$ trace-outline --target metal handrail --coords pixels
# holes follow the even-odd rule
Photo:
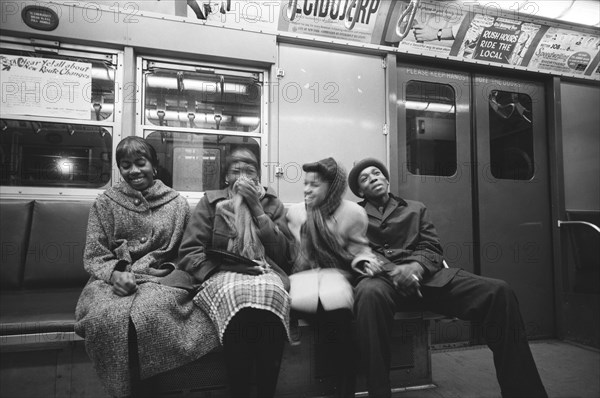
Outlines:
[[[576,225],[574,224],[584,225],[588,226],[592,228],[597,232],[600,233],[600,227],[592,223],[584,221],[566,221],[558,220],[557,223],[559,228],[563,225]]]
[[[416,11],[419,6],[420,0],[412,0],[408,6],[401,15],[398,20],[396,26],[396,33],[400,38],[400,42],[406,37],[412,26],[416,12]],[[404,28],[405,29],[401,29],[401,24],[408,18],[408,19]]]

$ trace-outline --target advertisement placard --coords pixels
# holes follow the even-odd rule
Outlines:
[[[461,7],[454,3],[443,2],[433,3],[421,3],[415,11],[413,20],[410,26],[406,26],[408,17],[406,12],[410,5],[410,0],[393,2],[395,6],[390,12],[390,17],[387,21],[385,32],[382,38],[382,44],[394,47],[412,53],[425,53],[444,56],[448,56],[457,38],[460,27],[468,13]],[[409,32],[402,37],[406,28]]]
[[[471,20],[461,40],[461,44],[453,49],[451,54],[460,58],[472,59],[487,62],[491,62],[516,66],[524,64],[528,54],[542,26],[537,24],[480,14],[475,14]]]
[[[528,65],[531,68],[551,72],[557,72],[579,74],[584,74],[594,59],[599,53],[600,37],[596,35],[588,34],[554,27],[550,27],[545,33],[534,52]]]
[[[2,54],[0,58],[2,73],[0,73],[0,81],[2,88],[2,105],[3,113],[42,116],[56,116],[67,118],[89,120],[91,116],[90,106],[92,87],[92,64],[88,63],[57,59],[17,56]]]
[[[361,43],[379,43],[380,35],[376,27],[383,24],[383,20],[392,2],[379,0],[367,0],[354,3],[350,0],[298,0],[293,19],[289,18],[287,12],[280,15],[278,30],[284,32],[317,36],[339,40],[346,40]],[[286,6],[283,11],[288,11]]]

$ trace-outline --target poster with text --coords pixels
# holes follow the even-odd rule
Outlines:
[[[380,20],[385,17],[392,2],[383,0],[364,0],[356,2],[349,0],[298,0],[293,20],[288,19],[287,8],[288,1],[283,2],[278,29],[281,32],[316,36],[339,40],[344,40],[362,43],[372,43],[379,44],[381,34],[378,28],[384,25]]]
[[[187,0],[187,17],[193,19],[205,22],[210,25],[243,29],[257,30],[272,33],[277,32],[277,25],[281,14],[285,12],[279,0],[242,0],[220,1]]]
[[[529,63],[528,67],[543,71],[579,74],[583,74],[599,52],[600,36],[589,34],[554,27],[550,27],[540,41]]]
[[[598,52],[595,57],[590,66],[586,72],[586,75],[589,75],[597,79],[600,79],[600,52]]]
[[[410,1],[397,1],[387,22],[382,44],[395,47],[413,53],[427,53],[448,56],[458,34],[460,27],[468,13],[458,4],[454,2],[419,3],[418,7],[414,12],[413,22],[408,26],[411,12],[409,8]]]
[[[3,113],[42,116],[49,116],[89,120],[91,116],[90,108],[92,85],[92,64],[88,63],[65,60],[7,55],[0,55],[1,68],[0,79],[2,90],[2,105]]]
[[[462,43],[457,52],[452,54],[462,58],[472,59],[480,61],[520,66],[537,34],[541,30],[541,25],[520,21],[480,14],[475,14],[472,19],[462,39]]]

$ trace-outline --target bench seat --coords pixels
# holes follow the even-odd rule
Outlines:
[[[0,304],[1,323],[0,336],[58,332],[73,332],[75,320],[75,307],[82,288],[74,288],[52,289],[10,291],[2,294]]]
[[[90,362],[83,352],[83,339],[74,334],[75,309],[78,298],[89,276],[84,270],[82,262],[88,216],[92,201],[20,200],[0,200],[0,207],[0,344],[3,354],[3,370],[10,362],[11,376],[3,379],[10,385],[10,390],[18,391],[20,386],[32,379],[36,381],[43,357],[47,364],[42,366],[70,369],[68,374],[75,375],[83,370],[95,378]],[[393,337],[391,378],[394,388],[431,385],[431,369],[428,327],[433,315],[419,312],[396,314]],[[294,341],[285,347],[277,393],[281,397],[320,396],[332,393],[333,381],[330,374],[316,374],[314,361],[315,329],[301,319],[294,327]],[[174,370],[155,376],[149,380],[158,394],[166,396],[184,392],[203,391],[214,397],[227,396],[225,365],[221,350],[216,350],[196,361]],[[88,388],[95,388],[94,394],[102,395],[102,388],[97,379]],[[55,381],[61,389],[68,384],[65,376]],[[359,379],[357,391],[365,391],[364,380]],[[25,355],[26,351],[36,351],[37,355]],[[68,383],[75,383],[77,378],[73,375]],[[70,358],[80,358],[68,365]],[[76,395],[76,391],[72,391],[65,396]],[[54,374],[50,367],[46,374]]]

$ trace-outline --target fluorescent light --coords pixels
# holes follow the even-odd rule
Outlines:
[[[259,122],[259,117],[249,116],[237,116],[236,118],[235,116],[235,121],[238,125],[253,126],[257,126]]]
[[[74,163],[68,158],[58,158],[60,159],[56,160],[56,164],[63,175],[67,175],[71,173],[73,170]]]
[[[406,101],[405,105],[407,110],[408,109],[422,111],[426,109],[428,104],[427,102],[411,101]]]
[[[600,25],[600,2],[596,1],[576,1],[573,5],[560,19],[569,22],[599,27]]]
[[[496,9],[500,8],[510,14],[531,17],[542,17],[556,20],[558,22],[563,22],[574,23],[597,27],[600,26],[600,2],[596,1],[578,0],[574,1],[554,0],[535,0],[525,1],[505,0],[495,1],[462,1],[466,8],[476,4],[483,8]]]
[[[413,101],[406,101],[406,109],[429,112],[454,113],[455,109],[453,105],[449,104],[429,102]]]
[[[188,78],[184,78],[182,82],[183,86],[186,91],[195,91],[213,94],[220,93],[221,91],[221,84],[218,82]],[[147,86],[151,88],[174,90],[178,90],[178,83],[176,77],[159,76],[153,75],[147,75]],[[227,83],[226,81],[223,85],[223,92],[226,93],[246,95],[248,92],[248,87],[246,84],[234,83]]]

